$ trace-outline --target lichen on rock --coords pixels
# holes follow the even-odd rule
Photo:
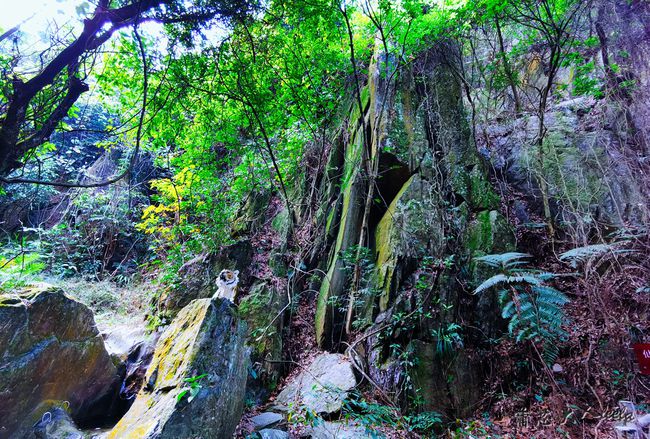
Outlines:
[[[138,395],[132,407],[109,434],[108,438],[169,438],[192,437],[231,437],[243,411],[245,384],[248,371],[249,350],[245,345],[246,325],[235,316],[228,301],[221,299],[198,299],[193,301],[182,310],[163,334],[157,344],[153,359],[145,377],[145,386]]]

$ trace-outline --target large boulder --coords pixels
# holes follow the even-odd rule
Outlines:
[[[79,423],[86,423],[100,416],[110,416],[114,396],[119,388],[118,372],[105,348],[104,343],[97,330],[92,312],[84,305],[69,297],[60,289],[48,285],[26,291],[19,295],[0,295],[0,438],[14,437],[15,430],[20,423],[33,419],[32,424],[42,417],[42,402],[55,400],[68,401],[72,418]]]
[[[343,402],[348,397],[348,392],[357,385],[351,362],[346,357],[340,354],[323,353],[316,357],[306,369],[290,381],[276,398],[276,407],[281,410],[286,410],[299,408],[307,410],[317,414],[329,414],[337,412],[341,409]]]
[[[182,310],[163,334],[157,344],[153,359],[145,375],[145,384],[130,409],[109,434],[108,438],[212,438],[231,437],[243,412],[245,389],[249,360],[249,349],[245,347],[246,325],[235,316],[228,301],[223,299],[199,299],[193,301]]]

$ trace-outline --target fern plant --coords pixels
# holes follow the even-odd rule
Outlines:
[[[561,261],[568,262],[573,268],[577,268],[578,264],[582,264],[591,259],[603,256],[608,253],[615,255],[634,253],[636,252],[634,250],[618,248],[618,247],[625,242],[622,241],[609,244],[594,244],[575,248],[560,254],[559,258]]]
[[[508,331],[519,342],[525,340],[542,341],[544,346],[542,356],[547,363],[551,363],[556,360],[558,353],[558,342],[567,335],[562,327],[566,319],[563,306],[570,301],[567,296],[546,283],[559,275],[525,267],[530,254],[511,252],[501,254],[487,255],[476,259],[480,263],[498,269],[500,272],[483,281],[475,290],[475,295],[494,288],[498,288],[498,295],[502,311],[502,317],[509,320]]]

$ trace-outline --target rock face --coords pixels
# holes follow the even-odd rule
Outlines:
[[[108,438],[218,438],[232,436],[243,410],[245,389],[249,358],[249,350],[245,347],[246,325],[234,316],[228,301],[221,299],[199,299],[193,301],[182,310],[163,334],[157,344],[153,359],[145,375],[145,385],[130,409],[109,434]]]
[[[276,398],[276,403],[280,409],[288,409],[290,404],[296,407],[301,407],[319,414],[327,414],[334,413],[340,410],[344,399],[347,398],[348,392],[354,388],[356,382],[351,363],[342,355],[325,353],[316,357],[309,367],[289,382]]]
[[[119,393],[120,404],[123,408],[120,413],[125,413],[140,390],[144,381],[144,377],[153,356],[159,333],[155,332],[147,337],[143,327],[127,327],[119,326],[103,335],[107,351],[111,356],[115,364],[119,364],[118,369],[121,379],[121,385]]]
[[[268,390],[276,387],[282,372],[282,333],[284,326],[284,318],[281,314],[287,303],[286,293],[279,290],[267,282],[255,284],[241,301],[238,306],[239,314],[247,323],[249,331],[248,345],[252,347],[252,362],[256,377],[249,376],[248,384],[249,398],[260,400],[265,399],[268,395]]]
[[[327,259],[319,268],[326,272],[320,286],[315,320],[316,342],[325,349],[338,350],[349,329],[344,324],[365,331],[368,343],[363,352],[358,352],[374,380],[388,392],[396,392],[404,383],[407,376],[390,345],[407,346],[411,340],[419,340],[426,344],[438,342],[433,332],[466,324],[461,330],[467,349],[488,349],[487,337],[499,336],[502,326],[496,295],[472,296],[472,287],[482,276],[473,258],[487,254],[514,250],[515,232],[499,211],[501,200],[490,183],[487,163],[474,147],[463,103],[463,91],[451,59],[461,59],[460,48],[450,41],[421,54],[411,67],[401,72],[397,87],[384,87],[376,65],[371,67],[361,114],[352,104],[346,133],[340,141],[340,152],[332,147],[330,161],[338,154],[344,156],[342,172],[326,184],[334,187],[322,192],[336,194],[323,203],[328,208],[322,211]],[[345,255],[365,240],[369,256],[368,275],[361,266],[361,288],[353,291],[351,270],[346,268]],[[454,370],[459,377],[472,375],[482,365],[446,357],[435,359],[440,370]],[[363,169],[355,164],[364,162],[363,147],[379,169],[394,169],[395,174],[378,174],[375,191],[369,191]],[[368,239],[363,237],[362,222],[367,193],[378,199],[367,216]],[[480,378],[465,381],[464,395],[480,395]],[[437,388],[444,388],[447,379],[442,373],[429,377]],[[446,399],[438,409],[458,414],[461,410]],[[404,316],[428,315],[415,323]],[[383,49],[377,48],[374,59],[381,59]],[[463,396],[462,402],[473,403]]]
[[[19,296],[0,296],[0,438],[11,437],[18,424],[30,418],[35,422],[43,415],[37,407],[44,401],[55,400],[68,401],[72,418],[79,423],[87,422],[96,417],[108,415],[111,411],[112,400],[119,386],[119,377],[95,325],[92,312],[84,305],[65,295],[63,291],[54,287],[45,286],[25,292]]]

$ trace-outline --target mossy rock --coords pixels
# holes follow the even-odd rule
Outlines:
[[[342,329],[343,323],[339,309],[341,298],[347,290],[346,275],[342,269],[343,264],[339,257],[340,252],[357,244],[361,226],[361,218],[363,214],[362,187],[362,181],[357,175],[354,181],[343,187],[344,193],[339,226],[331,260],[328,265],[328,271],[322,281],[318,297],[315,322],[317,344],[323,347],[329,347],[332,341],[337,339]]]
[[[249,361],[249,349],[245,346],[246,324],[234,315],[229,301],[222,299],[199,299],[193,301],[182,310],[163,334],[157,344],[152,361],[145,375],[145,384],[128,412],[109,433],[108,438],[113,439],[204,437],[231,437],[243,411],[245,386]]]
[[[412,353],[415,366],[410,373],[415,392],[423,403],[419,408],[424,411],[436,411],[459,417],[466,417],[471,415],[474,406],[482,398],[480,377],[478,364],[461,350],[443,355],[437,351],[435,343],[427,343],[420,340],[413,340],[408,347],[408,351]]]
[[[436,209],[436,204],[430,201],[431,184],[416,174],[408,180],[390,205],[376,228],[374,240],[376,257],[376,288],[380,291],[379,306],[380,313],[387,309],[390,300],[391,294],[395,292],[402,279],[401,266],[409,260],[418,260],[428,254],[435,254],[441,251],[443,243],[442,237],[441,212]]]
[[[92,312],[84,305],[68,296],[60,288],[44,285],[13,296],[0,295],[0,320],[2,328],[0,336],[0,436],[9,438],[23,420],[46,401],[68,401],[71,414],[74,420],[80,422],[103,415],[110,416],[113,410],[113,398],[119,389],[119,374],[105,348],[104,343],[97,330]]]
[[[475,220],[471,222],[467,230],[466,235],[465,246],[475,255],[482,255],[494,253],[501,253],[514,250],[515,244],[514,230],[507,220],[496,210],[486,210],[478,213]]]
[[[267,283],[260,283],[253,286],[248,293],[239,303],[238,312],[242,319],[247,322],[248,328],[247,344],[253,349],[252,356],[253,367],[256,373],[254,378],[250,376],[247,386],[251,392],[255,394],[257,398],[265,398],[270,390],[274,389],[283,371],[281,360],[282,356],[282,334],[284,327],[284,317],[282,313],[287,303],[286,295],[283,291],[279,291]]]

